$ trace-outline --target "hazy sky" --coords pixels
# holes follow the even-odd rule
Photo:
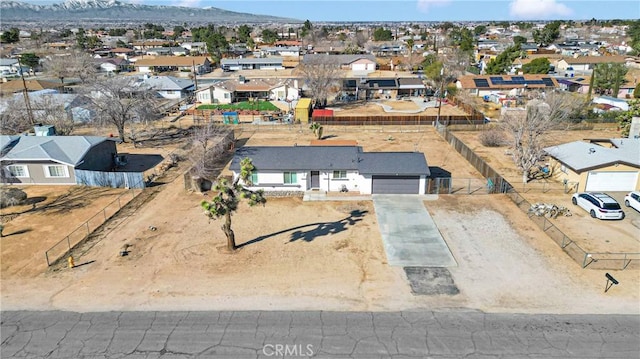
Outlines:
[[[481,0],[347,0],[340,1],[320,0],[225,0],[221,1],[211,0],[121,0],[119,1],[153,5],[171,5],[195,7],[215,7],[232,11],[258,14],[273,15],[312,21],[409,21],[508,20],[587,19],[640,19],[640,1],[636,0],[496,0],[489,1]],[[51,0],[22,0],[26,2],[42,4],[47,3],[64,2]]]

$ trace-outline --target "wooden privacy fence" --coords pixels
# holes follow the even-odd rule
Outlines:
[[[382,116],[376,115],[374,116],[323,116],[313,117],[313,121],[325,125],[339,125],[343,126],[356,125],[383,125],[387,126],[400,125],[432,125],[435,123],[437,116],[429,115],[410,115],[402,116],[392,115]],[[484,116],[477,117],[469,116],[458,116],[449,115],[445,116],[440,116],[440,122],[450,124],[480,124],[484,123]]]

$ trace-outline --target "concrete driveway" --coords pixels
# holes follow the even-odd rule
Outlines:
[[[447,245],[423,203],[424,198],[416,195],[373,195],[373,201],[381,235],[389,264],[395,266],[451,267],[457,264]]]

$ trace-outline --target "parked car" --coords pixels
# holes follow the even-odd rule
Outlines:
[[[625,216],[624,212],[621,208],[617,201],[610,196],[604,193],[590,193],[585,192],[581,193],[577,193],[572,196],[572,203],[584,209],[590,214],[592,218],[605,219],[623,219]]]
[[[627,194],[624,199],[624,202],[627,207],[630,207],[640,212],[640,191],[634,191]]]

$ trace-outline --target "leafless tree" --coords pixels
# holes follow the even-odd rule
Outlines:
[[[17,96],[10,99],[5,102],[4,110],[0,114],[0,133],[5,134],[18,134],[30,129],[33,124],[31,123],[31,119],[27,111],[24,100],[22,97]]]
[[[42,95],[32,99],[31,104],[34,117],[38,123],[46,124],[55,126],[56,134],[61,135],[70,135],[73,131],[75,126],[73,117],[64,100],[58,97],[60,96],[55,94],[53,95]]]
[[[228,128],[216,125],[212,123],[208,123],[203,126],[198,127],[193,130],[192,137],[192,150],[190,155],[190,159],[193,164],[192,174],[204,179],[213,180],[216,175],[216,171],[215,164],[220,157],[227,149],[230,143],[233,139],[232,131]]]
[[[339,91],[339,86],[338,82],[341,71],[339,65],[331,61],[329,56],[318,55],[301,64],[298,68],[303,80],[306,85],[311,96],[315,103],[321,106],[326,105],[328,98]]]
[[[89,86],[90,94],[88,95],[91,100],[91,106],[96,112],[97,120],[103,124],[109,124],[115,126],[121,141],[125,142],[125,125],[133,121],[137,121],[142,122],[158,118],[159,114],[157,109],[156,98],[156,91],[134,77],[117,76],[112,78],[104,79]]]
[[[97,62],[89,54],[81,51],[74,51],[74,52],[62,55],[48,57],[44,62],[44,67],[48,74],[59,79],[64,83],[64,78],[74,77],[78,77],[82,83],[86,83],[90,79],[94,77],[97,72]]]
[[[29,108],[27,107],[24,94],[19,94],[5,101],[5,107],[0,117],[2,125],[1,130],[3,134],[20,133],[30,129],[34,124],[43,124],[54,125],[56,129],[56,133],[60,135],[69,135],[73,130],[74,125],[71,115],[67,110],[65,101],[57,94],[45,94],[29,97]]]
[[[80,51],[75,51],[71,56],[70,60],[68,65],[71,70],[72,76],[76,76],[80,79],[82,83],[86,83],[88,79],[92,79],[96,75],[97,71],[97,64],[94,58],[91,57],[88,53]]]
[[[71,57],[68,55],[63,55],[59,56],[51,56],[46,58],[44,62],[44,69],[47,74],[55,77],[61,80],[62,83],[64,83],[64,79],[72,76],[72,68],[68,65]]]
[[[544,154],[543,147],[544,137],[552,130],[560,129],[567,125],[571,115],[579,107],[583,105],[583,101],[569,94],[551,92],[529,102],[524,110],[518,111],[508,111],[503,114],[501,122],[502,127],[507,133],[510,138],[513,149],[513,160],[522,173],[523,184],[529,180],[529,171],[540,162]]]

